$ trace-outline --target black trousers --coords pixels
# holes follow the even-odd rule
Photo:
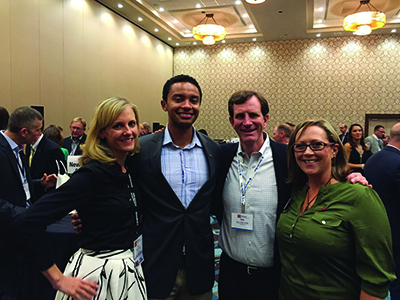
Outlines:
[[[220,300],[241,300],[245,299],[258,300],[278,300],[279,276],[279,271],[277,267],[265,268],[253,268],[234,260],[224,253],[221,253],[218,289],[218,295]]]

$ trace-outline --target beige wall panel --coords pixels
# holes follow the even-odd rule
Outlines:
[[[39,56],[40,52],[39,47],[39,0],[33,0],[29,1],[23,0],[12,0],[11,5],[11,82],[12,104],[13,108],[25,105],[40,105],[40,63]]]
[[[10,31],[11,14],[10,7],[12,0],[4,0],[0,2],[0,26],[1,30],[0,39],[0,70],[1,68],[0,77],[0,106],[5,107],[9,112],[13,109],[12,105],[11,96],[11,47],[10,40],[11,36]]]
[[[44,106],[45,118],[45,126],[52,124],[64,126],[63,120],[64,116],[64,83],[63,40],[63,13],[62,6],[54,0],[40,0],[40,19],[39,23],[40,27],[40,87],[41,95],[40,104]]]
[[[116,25],[118,17],[107,9],[102,7],[101,12],[101,33],[102,35],[100,49],[101,60],[100,79],[100,87],[102,95],[109,97],[115,95],[116,91],[116,67],[115,63],[116,51],[116,31],[118,30]]]
[[[173,73],[173,49],[108,10],[93,0],[0,0],[0,29],[2,33],[0,37],[0,62],[2,67],[0,93],[0,103],[11,111],[16,107],[23,105],[45,105],[46,124],[55,123],[64,127],[64,135],[69,135],[68,125],[73,117],[81,116],[89,122],[96,104],[109,96],[120,95],[126,97],[142,107],[148,122],[158,121],[165,124],[166,117],[160,108],[159,102],[162,85]],[[131,29],[126,29],[127,24]]]
[[[87,121],[89,122],[97,103],[104,99],[106,96],[101,93],[100,73],[101,67],[101,51],[100,53],[102,36],[101,25],[101,16],[102,8],[97,2],[88,1],[84,11],[84,21],[83,25],[84,31],[83,39],[84,51],[84,58],[83,83],[82,81],[83,89],[82,101],[84,104],[84,108]]]
[[[65,103],[64,116],[64,128],[68,128],[69,123],[74,117],[79,116],[87,120],[90,118],[90,114],[87,108],[88,104],[83,98],[85,87],[83,83],[85,79],[84,68],[84,22],[84,11],[88,5],[84,1],[82,5],[76,5],[79,1],[65,0],[64,3],[64,99]],[[67,136],[68,130],[66,130],[65,135]]]

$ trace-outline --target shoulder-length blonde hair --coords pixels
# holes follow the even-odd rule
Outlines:
[[[316,126],[322,128],[325,132],[327,136],[329,142],[333,143],[338,144],[338,152],[332,160],[332,177],[339,181],[345,181],[347,176],[349,173],[349,169],[347,160],[347,156],[344,150],[344,148],[337,134],[332,126],[328,121],[322,119],[317,121],[311,120],[305,121],[297,125],[293,133],[290,138],[288,145],[287,157],[288,161],[288,183],[293,183],[296,187],[304,185],[308,179],[307,175],[305,174],[297,164],[294,152],[294,146],[296,139],[297,134],[300,132],[300,137],[307,128],[312,126]]]
[[[117,160],[116,159],[109,148],[106,141],[100,138],[99,132],[112,124],[121,112],[122,112],[127,108],[131,108],[135,114],[137,127],[139,123],[139,116],[137,107],[124,98],[116,97],[111,97],[100,102],[95,109],[95,110],[88,132],[86,143],[82,146],[83,154],[79,161],[81,165],[85,165],[91,160],[96,160],[104,164],[109,164]],[[128,155],[133,155],[139,151],[139,144],[138,137],[137,135],[134,149]]]

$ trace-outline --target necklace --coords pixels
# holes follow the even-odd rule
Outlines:
[[[305,210],[309,210],[310,206],[313,202],[315,202],[316,199],[318,195],[319,192],[319,188],[316,194],[310,199],[309,193],[310,189],[308,189],[306,197],[307,204],[305,208]],[[332,174],[328,181],[323,185],[326,186],[330,183],[330,182],[332,178]],[[307,200],[308,197],[308,202]]]

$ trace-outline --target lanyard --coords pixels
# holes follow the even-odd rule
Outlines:
[[[129,180],[128,188],[130,189],[130,197],[129,201],[133,202],[135,214],[136,228],[136,235],[139,231],[139,224],[140,226],[139,219],[139,211],[138,204],[135,193],[134,192],[134,187],[131,178],[130,174],[127,171]]]
[[[19,150],[18,152],[14,151],[17,155],[16,156],[17,164],[22,176],[23,176],[24,180],[26,177],[25,168],[21,158],[20,156],[20,152],[23,150]]]
[[[246,183],[244,185],[241,167],[241,161],[239,157],[238,160],[238,166],[239,178],[241,194],[241,212],[244,213],[245,211],[245,194],[247,190],[249,187],[250,182],[252,181],[256,174],[264,158],[264,156],[262,155],[257,164],[257,165],[254,170],[252,175],[248,178]]]

